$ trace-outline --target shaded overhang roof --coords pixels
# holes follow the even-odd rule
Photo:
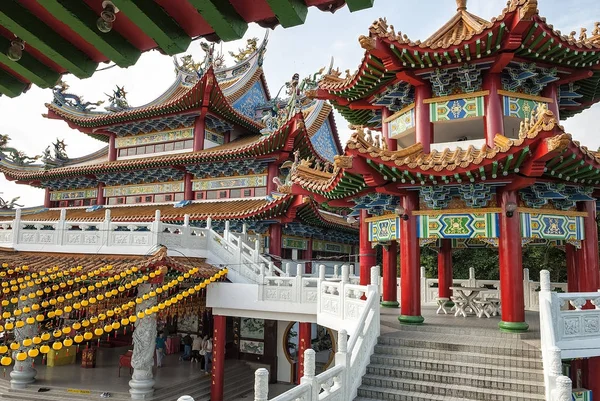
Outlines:
[[[16,35],[26,43],[22,58],[17,62],[9,60],[4,51],[0,54],[0,93],[14,98],[25,91],[33,84],[43,88],[52,87],[63,73],[71,73],[82,79],[92,76],[97,69],[99,63],[111,61],[124,68],[135,64],[143,52],[156,49],[170,56],[186,51],[192,40],[201,37],[212,41],[240,39],[246,31],[249,23],[255,22],[264,27],[273,28],[279,24],[286,28],[303,24],[307,15],[307,8],[313,6],[323,11],[333,12],[346,4],[351,11],[372,7],[372,0],[306,0],[298,1],[176,0],[163,0],[136,2],[121,0],[112,0],[119,10],[110,33],[101,33],[95,25],[103,9],[102,0],[67,1],[51,0],[38,1],[32,0],[0,1],[0,48],[7,49]]]

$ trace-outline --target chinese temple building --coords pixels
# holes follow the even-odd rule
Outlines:
[[[197,306],[176,309],[181,313],[206,311],[206,284],[224,279],[225,274],[242,283],[256,281],[255,275],[276,272],[292,276],[312,273],[312,260],[349,262],[358,241],[358,231],[339,212],[350,212],[343,208],[323,208],[309,197],[276,189],[289,183],[293,161],[308,158],[328,170],[341,150],[331,106],[328,102],[306,97],[306,91],[316,88],[317,74],[302,80],[296,75],[282,88],[285,98],[271,98],[262,68],[267,41],[266,35],[264,40],[250,39],[245,49],[234,55],[235,65],[226,67],[221,54],[215,54],[213,45],[201,44],[206,58],[197,64],[189,55],[175,61],[176,80],[158,99],[135,108],[128,104],[124,87],[117,87],[102,111],[98,109],[101,103],[83,102],[79,96],[69,93],[63,81],[55,89],[45,117],[64,120],[70,127],[108,144],[103,149],[75,159],[68,158],[65,143],[58,140],[46,149],[42,156],[30,157],[10,147],[5,136],[0,149],[0,169],[8,180],[45,189],[44,207],[12,210],[9,203],[0,214],[0,259],[17,278],[15,268],[28,263],[31,268],[51,264],[62,270],[80,265],[85,271],[111,265],[119,273],[136,267],[144,277],[158,268],[182,283],[168,293],[173,296],[199,285]],[[223,349],[217,348],[213,370],[213,397],[220,400],[223,394]],[[135,399],[151,393],[152,384],[137,382],[135,370],[130,392]],[[224,346],[225,324],[225,316],[214,316],[215,343]],[[276,366],[278,350],[274,341],[261,361]],[[270,337],[277,334],[277,323],[274,319],[265,331]],[[247,349],[239,348],[234,353],[254,358]],[[212,265],[236,266],[235,270],[218,269]],[[250,266],[245,273],[239,266],[245,262]],[[229,255],[235,245],[240,253]],[[159,318],[166,313],[159,309]]]

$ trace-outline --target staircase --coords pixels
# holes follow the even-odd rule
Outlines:
[[[355,401],[396,400],[418,401],[433,400],[544,400],[544,380],[541,353],[539,349],[539,333],[527,333],[520,335],[500,333],[497,328],[491,329],[441,326],[400,326],[396,323],[382,321],[382,325],[388,325],[388,333],[380,335]],[[475,324],[480,320],[470,316],[467,321]]]
[[[77,393],[69,392],[67,388],[54,386],[43,383],[35,383],[26,389],[22,390],[11,390],[9,380],[0,380],[0,400],[29,401],[43,400],[48,401],[81,401],[98,400],[102,391],[92,390],[85,393]],[[225,369],[224,396],[223,401],[233,401],[245,396],[251,399],[254,382],[254,372],[246,363],[235,361],[227,361]],[[204,376],[197,379],[188,381],[184,383],[180,382],[158,387],[150,400],[161,401],[175,401],[183,395],[191,395],[195,401],[210,401],[210,376]],[[110,400],[124,401],[131,400],[129,393],[124,391],[120,392],[109,390],[111,394]],[[49,388],[48,392],[37,392],[40,387]],[[176,377],[171,382],[177,382]]]

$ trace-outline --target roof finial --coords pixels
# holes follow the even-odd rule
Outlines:
[[[456,0],[457,6],[457,11],[466,11],[467,7],[467,0]]]

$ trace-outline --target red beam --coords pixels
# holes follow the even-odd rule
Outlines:
[[[388,182],[374,169],[368,165],[363,157],[359,157],[359,155],[354,155],[352,162],[353,164],[350,170],[353,173],[357,174],[362,175],[365,182],[368,186],[375,187],[382,186]]]
[[[490,73],[501,73],[504,69],[513,59],[515,55],[513,52],[505,52],[507,53],[502,53],[497,56],[489,72]]]
[[[379,105],[374,105],[369,103],[365,100],[360,100],[349,103],[349,108],[352,110],[363,110],[365,109],[378,110],[382,107]]]
[[[565,84],[592,77],[593,75],[593,71],[591,70],[582,70],[571,73],[570,75],[565,76],[557,81],[554,82],[554,84],[559,85]]]
[[[375,47],[369,50],[368,51],[380,59],[381,59],[385,67],[388,71],[403,68],[403,64],[393,52],[390,48],[388,44],[383,41],[379,38],[375,38]]]
[[[418,77],[413,73],[409,71],[401,71],[396,74],[396,77],[414,86],[418,86],[425,85],[426,81]]]

